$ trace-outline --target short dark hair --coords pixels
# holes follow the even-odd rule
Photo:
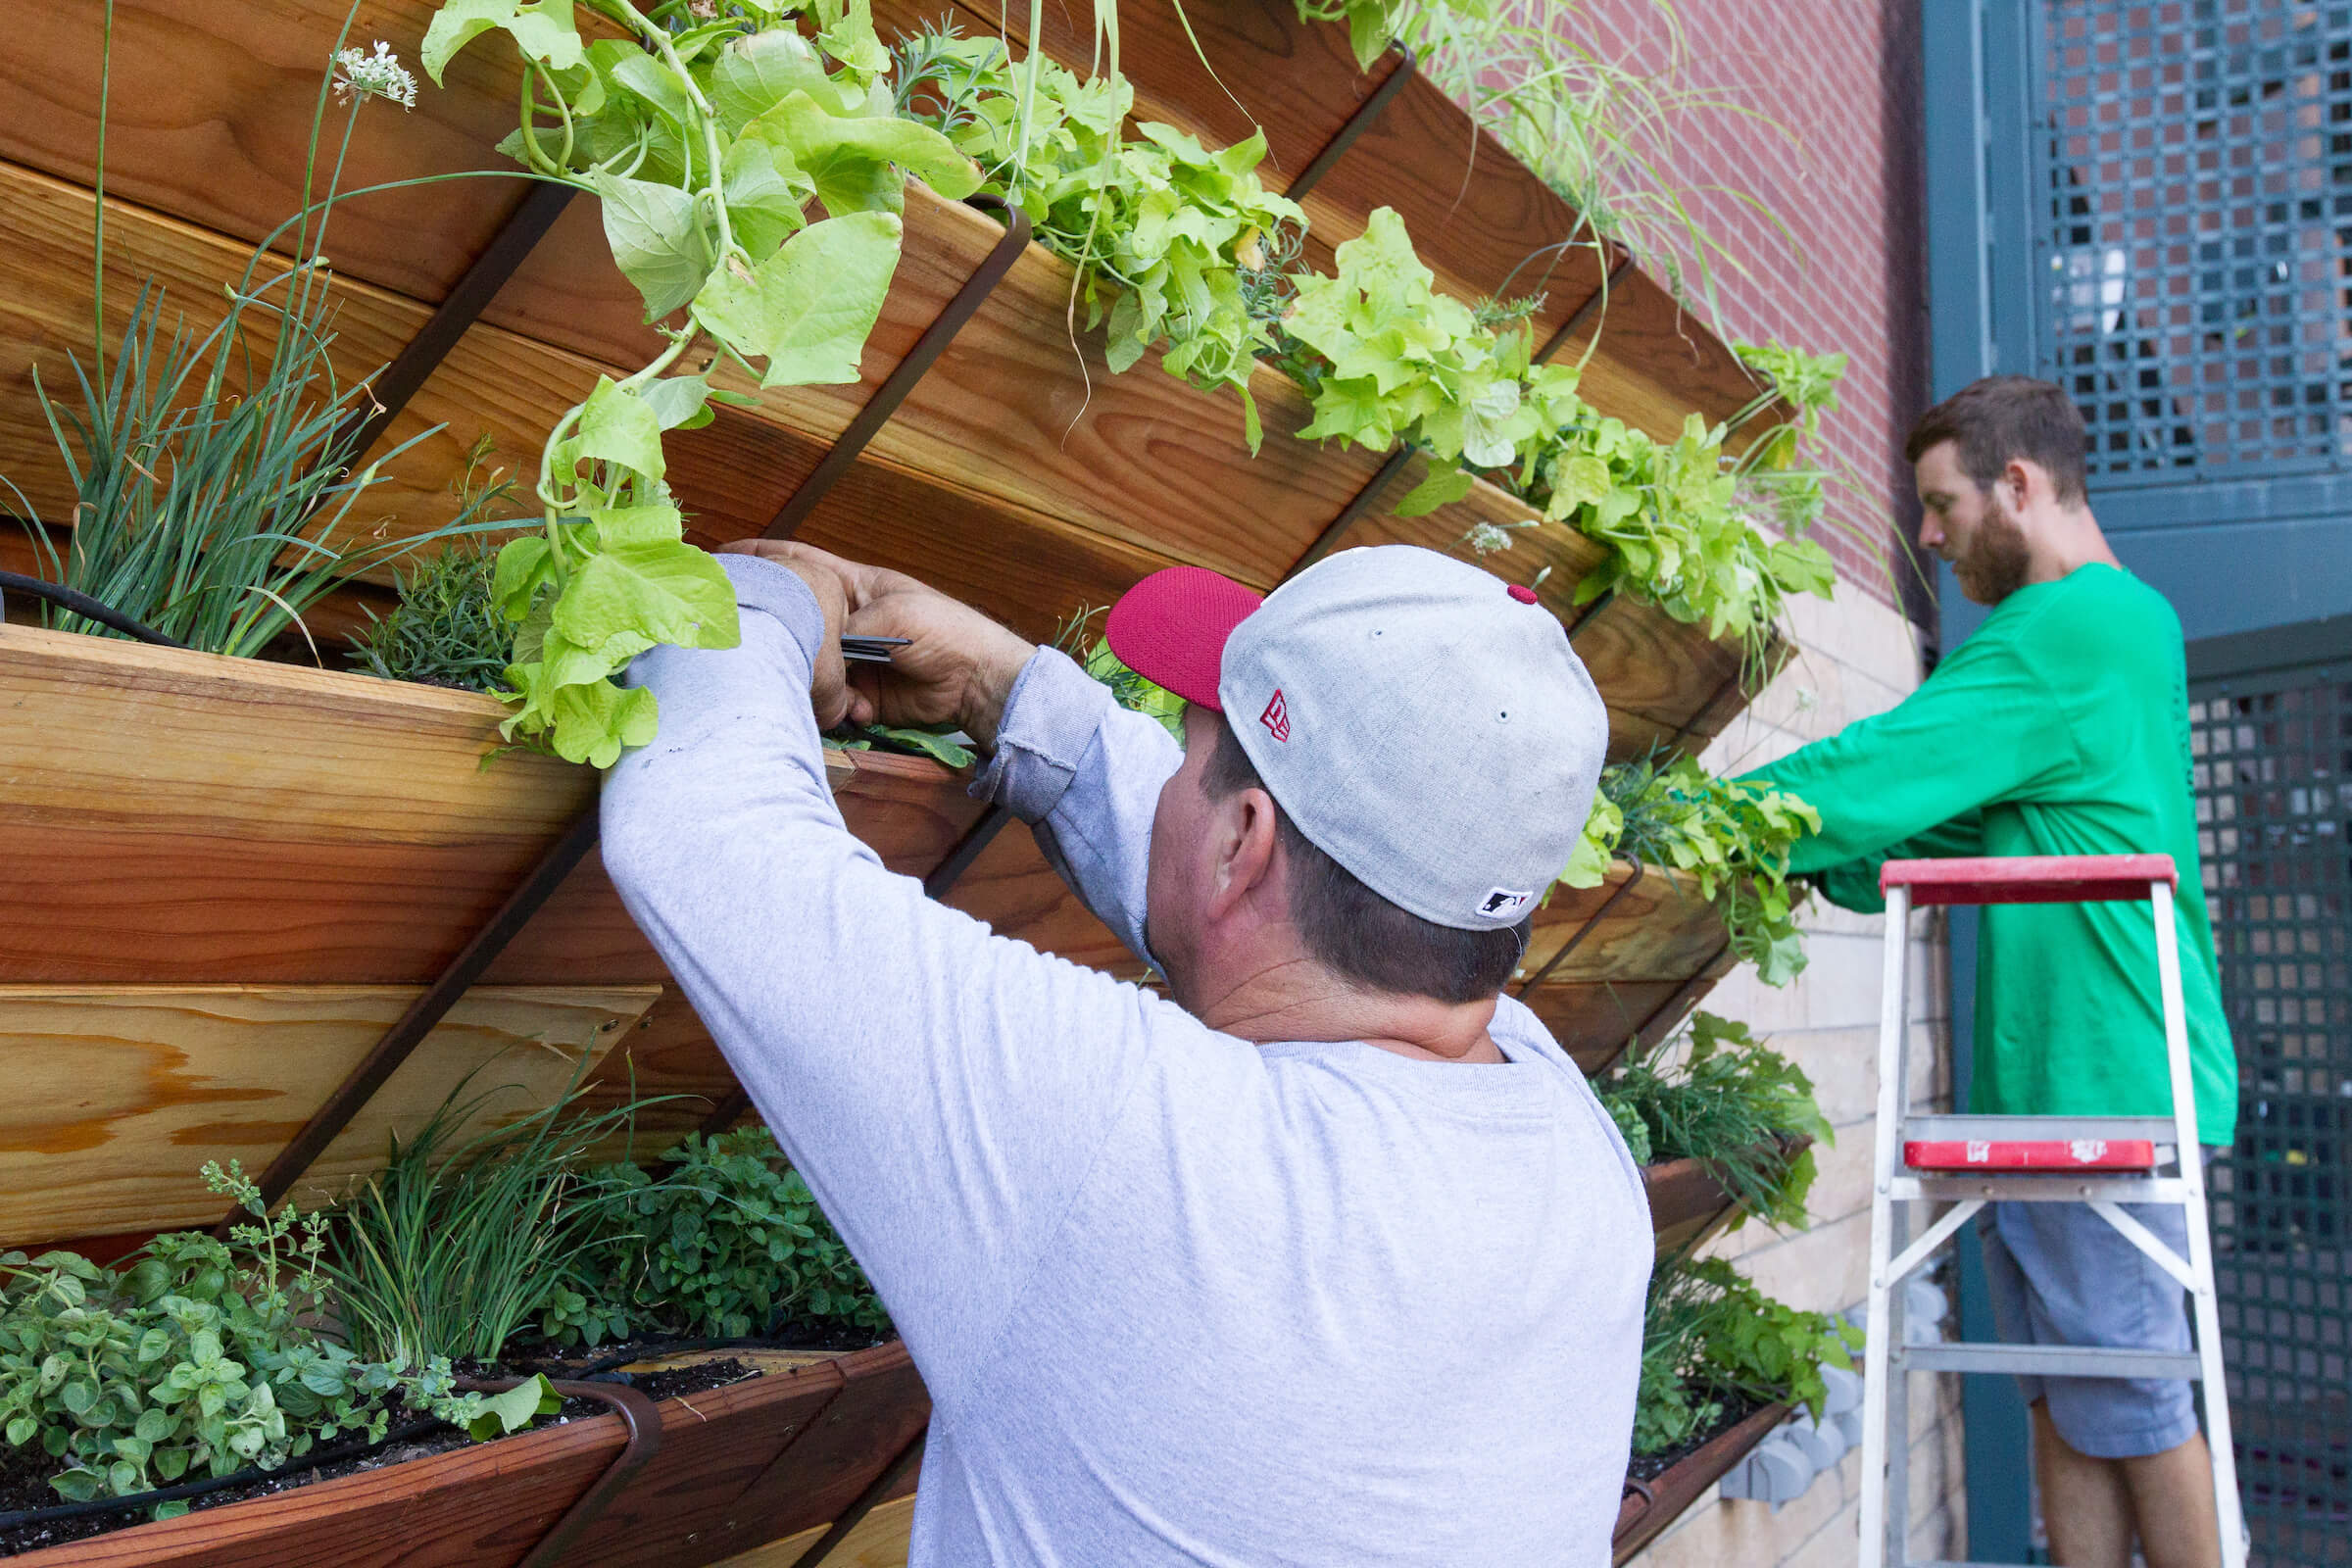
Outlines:
[[[1960,469],[1983,490],[1989,489],[2012,460],[2034,462],[2049,474],[2057,501],[2069,506],[2086,502],[2085,428],[2080,410],[2060,387],[2046,381],[2016,374],[1980,378],[1928,411],[1913,427],[1905,443],[1905,459],[1915,465],[1926,452],[1946,441],[1955,442]]]
[[[1482,931],[1452,928],[1419,917],[1380,895],[1306,838],[1276,803],[1276,829],[1290,867],[1288,886],[1293,919],[1310,956],[1332,972],[1375,991],[1461,1004],[1496,997],[1513,973],[1529,942],[1532,917],[1512,927]],[[1242,789],[1265,787],[1232,728],[1219,717],[1215,752],[1202,775],[1202,788],[1212,800],[1225,800]]]

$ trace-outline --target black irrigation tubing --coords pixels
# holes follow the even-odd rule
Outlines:
[[[1646,864],[1637,859],[1631,861],[1632,873],[1592,913],[1533,977],[1522,983],[1515,995],[1522,998],[1547,978],[1576,949],[1597,925],[1615,904],[1635,889],[1646,873]]]
[[[973,195],[965,205],[1002,214],[1006,224],[1004,234],[864,406],[813,470],[775,514],[761,536],[772,539],[790,538],[919,382],[1010,270],[1030,240],[1031,225],[1027,214],[993,195]]]
[[[599,813],[593,804],[551,848],[488,921],[382,1037],[258,1179],[264,1207],[273,1207],[321,1152],[449,1011],[594,847],[599,837]],[[225,1237],[230,1226],[246,1221],[247,1210],[233,1207],[215,1227],[215,1236]]]
[[[887,1495],[911,1468],[919,1464],[927,1437],[927,1428],[918,1432],[855,1501],[835,1520],[828,1532],[792,1563],[790,1568],[814,1568],[828,1557]]]
[[[1567,627],[1567,633],[1572,644],[1579,633],[1602,611],[1616,598],[1616,591],[1613,586],[1605,589],[1587,606]]]
[[[0,1513],[0,1532],[132,1510],[200,1496],[254,1482],[291,1475],[422,1436],[447,1424],[436,1418],[424,1418],[387,1431],[382,1439],[356,1438],[306,1452],[273,1469],[251,1467],[225,1475],[139,1493]]]
[[[79,591],[39,578],[0,569],[0,594],[19,592],[44,601],[148,644],[183,649],[188,645],[155,630]]]
[[[534,180],[527,194],[418,331],[370,384],[371,412],[349,426],[347,450],[355,463],[380,436],[429,377],[567,207],[575,188],[565,183]]]
[[[1298,201],[1324,178],[1352,143],[1381,117],[1392,101],[1409,83],[1417,65],[1415,52],[1400,41],[1392,41],[1391,50],[1401,57],[1398,64],[1354,111],[1299,174],[1290,182],[1282,194],[1289,200]]]

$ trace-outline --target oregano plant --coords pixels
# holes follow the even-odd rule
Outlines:
[[[652,737],[658,719],[651,692],[621,689],[612,677],[655,644],[723,649],[740,637],[734,594],[717,563],[683,540],[683,515],[665,480],[664,434],[710,422],[711,402],[749,404],[757,398],[711,379],[733,367],[759,387],[853,382],[900,257],[905,177],[912,173],[952,199],[976,189],[979,171],[937,130],[898,116],[867,0],[448,0],[433,18],[420,58],[436,83],[455,55],[488,32],[503,31],[522,61],[519,127],[500,146],[538,178],[570,184],[597,197],[615,264],[637,288],[664,347],[650,363],[617,379],[606,376],[554,425],[534,484],[544,526],[502,549],[493,584],[498,610],[517,626],[506,683],[517,704],[504,734],[602,767]],[[581,24],[608,23],[592,39]]]

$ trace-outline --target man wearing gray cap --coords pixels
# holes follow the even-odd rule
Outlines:
[[[1197,567],[1156,572],[1119,601],[1107,626],[1114,653],[1187,701],[1182,748],[1071,663],[906,576],[784,544],[723,557],[744,610],[740,648],[648,653],[628,677],[659,695],[661,735],[612,769],[602,807],[606,862],[619,891],[880,1293],[935,1400],[914,1523],[913,1564],[1540,1567],[1605,1564],[1627,1457],[1652,1240],[1637,1169],[1580,1072],[1504,987],[1525,948],[1528,916],[1577,844],[1606,742],[1604,709],[1557,621],[1520,590],[1455,560],[1403,546],[1341,552],[1264,599]],[[817,728],[846,716],[899,723],[956,722],[992,755],[973,791],[1013,809],[1090,908],[1167,978],[1167,997],[1040,954],[928,899],[846,832],[826,787]],[[837,644],[841,631],[910,638],[886,671],[847,683]]]

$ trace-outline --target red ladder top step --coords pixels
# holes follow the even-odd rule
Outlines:
[[[2145,901],[2154,882],[2178,887],[2178,873],[2170,856],[2160,854],[2062,857],[1958,858],[1887,861],[1882,868],[1882,892],[1900,886],[1909,888],[1915,906]]]

